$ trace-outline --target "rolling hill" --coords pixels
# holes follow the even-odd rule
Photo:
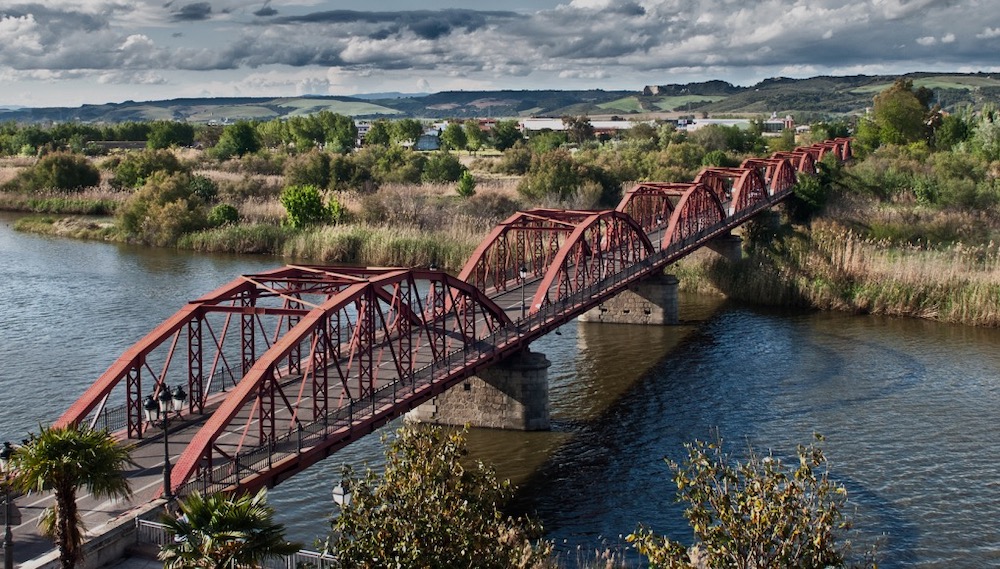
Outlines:
[[[71,108],[0,108],[0,120],[28,123],[173,120],[200,123],[224,123],[239,120],[267,120],[328,111],[358,118],[405,117],[428,119],[491,117],[501,118],[572,115],[638,117],[660,116],[664,113],[726,115],[804,115],[810,118],[859,114],[871,106],[874,95],[892,84],[896,76],[824,76],[805,79],[772,78],[744,88],[722,81],[646,86],[641,91],[557,90],[448,91],[429,94],[383,93],[351,97],[315,96],[268,98],[211,98],[112,103]],[[937,103],[949,111],[963,105],[1000,104],[1000,77],[982,73],[972,74],[912,73],[902,76],[934,91]]]

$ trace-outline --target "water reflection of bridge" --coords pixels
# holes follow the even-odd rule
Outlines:
[[[174,466],[168,480],[173,493],[251,489],[279,483],[478,372],[525,350],[531,342],[722,236],[791,195],[797,173],[815,173],[816,162],[831,152],[840,160],[851,158],[849,140],[839,139],[767,158],[746,160],[739,168],[705,168],[692,183],[640,183],[627,192],[617,209],[598,211],[531,210],[515,214],[495,228],[473,254],[457,278],[432,268],[390,269],[290,265],[267,272],[243,276],[190,303],[129,348],[56,423],[79,423],[112,430],[122,439],[138,443],[133,455],[140,467],[129,473],[136,496],[130,503],[97,503],[83,495],[80,504],[92,531],[105,522],[161,497],[165,447]],[[189,396],[166,432],[144,420],[142,400],[181,384]],[[26,518],[17,531],[19,561],[44,550],[46,543],[31,533],[46,496],[24,496],[17,501]]]

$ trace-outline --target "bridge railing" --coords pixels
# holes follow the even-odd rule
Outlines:
[[[793,191],[789,189],[759,202],[662,249],[639,262],[553,302],[545,304],[514,325],[500,328],[475,343],[476,349],[467,346],[445,353],[440,359],[414,371],[410,378],[392,382],[371,393],[363,399],[353,400],[314,421],[299,424],[298,428],[277,437],[273,442],[240,452],[233,459],[202,473],[182,486],[178,492],[184,494],[196,489],[206,493],[232,489],[248,478],[266,472],[275,463],[300,453],[334,436],[346,440],[351,439],[355,431],[371,424],[376,417],[392,413],[398,403],[435,382],[444,381],[473,367],[482,360],[518,350],[540,335],[578,315],[607,296],[623,289],[633,282],[645,278],[703,245],[706,241],[726,233],[763,210],[786,198]]]
[[[269,560],[263,563],[262,567],[269,569],[332,569],[336,563],[336,557],[309,550],[301,550],[296,553]],[[138,544],[151,545],[161,547],[173,541],[174,537],[165,524],[136,518],[136,540]]]

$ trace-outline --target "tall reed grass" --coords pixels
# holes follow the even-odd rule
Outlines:
[[[978,326],[1000,326],[1000,247],[995,242],[974,246],[958,243],[945,247],[911,244],[900,244],[887,239],[873,239],[830,220],[814,222],[812,231],[788,237],[779,246],[754,250],[738,263],[728,263],[718,259],[684,262],[675,268],[685,290],[718,290],[730,297],[762,304],[802,306],[867,313],[917,317]]]
[[[431,231],[388,225],[357,224],[315,227],[298,232],[286,241],[282,250],[283,256],[291,259],[322,263],[376,266],[428,266],[434,263],[443,269],[456,272],[460,269],[490,228],[458,222],[444,229]]]

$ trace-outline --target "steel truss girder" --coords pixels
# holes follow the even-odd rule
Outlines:
[[[396,269],[367,270],[344,268],[325,268],[332,273],[362,276],[314,307],[258,357],[253,366],[206,421],[176,463],[173,484],[178,487],[198,471],[208,470],[220,455],[220,437],[245,432],[253,421],[259,421],[256,444],[267,444],[296,427],[301,409],[312,408],[314,419],[329,411],[328,398],[332,390],[339,390],[341,406],[364,402],[376,391],[392,384],[409,385],[417,365],[422,366],[445,360],[455,350],[480,349],[476,342],[511,322],[502,309],[473,286],[439,271]],[[302,358],[309,363],[299,374],[279,367],[296,348],[310,352]],[[247,405],[257,409],[256,419],[245,419]],[[245,446],[241,439],[236,451],[227,453],[234,456]],[[299,396],[291,392],[299,384]]]

